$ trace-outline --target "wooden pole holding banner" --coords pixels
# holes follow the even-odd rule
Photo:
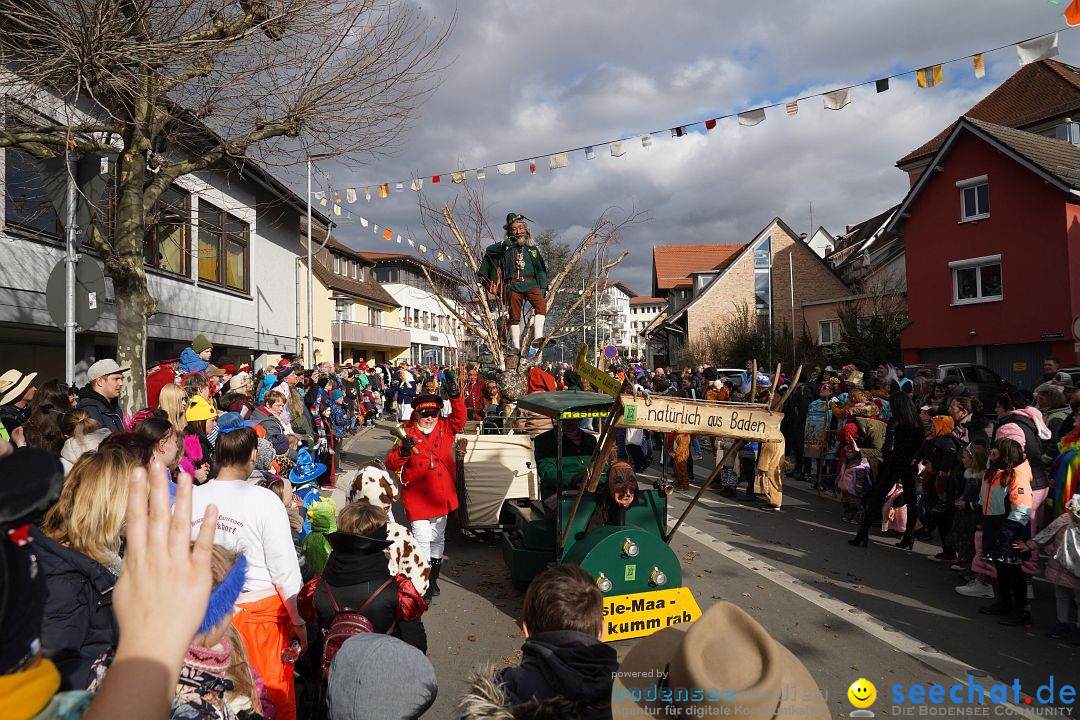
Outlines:
[[[737,441],[728,449],[717,463],[709,478],[704,482],[676,522],[665,538],[665,542],[669,544],[674,535],[681,526],[691,510],[697,503],[705,491],[720,474],[726,461],[730,458],[733,453],[738,451],[743,446],[743,441]]]
[[[596,449],[588,467],[587,477],[583,478],[566,522],[558,547],[560,553],[565,546],[572,527],[572,523],[585,492],[594,492],[599,480],[605,460],[610,452],[616,437],[615,424],[622,415],[622,405],[621,396],[616,396],[613,403],[611,412],[604,422]],[[561,428],[556,424],[556,431],[561,433]]]
[[[612,395],[614,400],[611,410],[601,427],[597,447],[588,467],[587,477],[583,479],[568,517],[558,547],[560,553],[565,545],[569,535],[573,520],[580,505],[584,492],[593,492],[598,484],[604,463],[615,440],[615,425],[622,416],[622,406],[621,391],[624,385],[588,362],[587,356],[588,348],[583,343],[579,348],[575,358],[575,368],[581,377],[589,381],[601,392]],[[556,420],[556,432],[562,432]]]

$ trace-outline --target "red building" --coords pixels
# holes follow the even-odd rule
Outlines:
[[[1080,317],[1080,149],[1070,142],[965,116],[956,122],[927,162],[921,164],[911,189],[889,225],[903,232],[910,323],[900,336],[906,362],[975,362],[989,366],[1010,381],[1030,388],[1037,382],[1044,357],[1055,356],[1065,365],[1079,364],[1072,331],[1074,318]]]

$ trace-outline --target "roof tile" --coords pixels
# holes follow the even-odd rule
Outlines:
[[[967,117],[1011,128],[1025,128],[1059,117],[1080,111],[1080,69],[1054,60],[1043,60],[1023,67],[965,113]],[[931,156],[938,150],[955,127],[955,122],[930,140],[896,162],[900,166]]]
[[[656,289],[668,289],[691,284],[690,273],[722,269],[747,245],[743,244],[701,244],[699,245],[682,245],[658,246],[653,248],[654,275]]]

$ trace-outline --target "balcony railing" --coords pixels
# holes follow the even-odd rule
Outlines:
[[[408,348],[411,342],[409,330],[376,326],[365,323],[353,321],[333,321],[332,326],[332,339],[334,343],[342,342],[348,344],[364,345],[376,347]]]

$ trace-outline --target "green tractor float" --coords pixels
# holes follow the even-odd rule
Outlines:
[[[542,498],[539,475],[552,469],[536,466],[551,458],[532,456],[529,436],[477,435],[467,440],[463,462],[463,531],[475,534],[494,531],[500,534],[504,558],[515,588],[524,589],[533,578],[554,563],[576,563],[592,576],[605,597],[606,640],[612,641],[647,635],[667,626],[696,619],[701,613],[689,589],[682,586],[681,562],[668,543],[702,493],[717,478],[723,459],[673,527],[668,529],[668,497],[672,487],[657,480],[650,488],[638,483],[629,506],[619,504],[605,474],[606,461],[613,446],[617,427],[686,431],[736,439],[727,453],[735,453],[743,441],[778,442],[780,414],[760,405],[705,402],[624,394],[616,380],[579,361],[577,371],[606,392],[558,391],[534,393],[519,399],[518,407],[554,420],[556,441],[554,494]],[[592,457],[578,487],[563,489],[563,445],[559,422],[601,417],[604,421]]]

